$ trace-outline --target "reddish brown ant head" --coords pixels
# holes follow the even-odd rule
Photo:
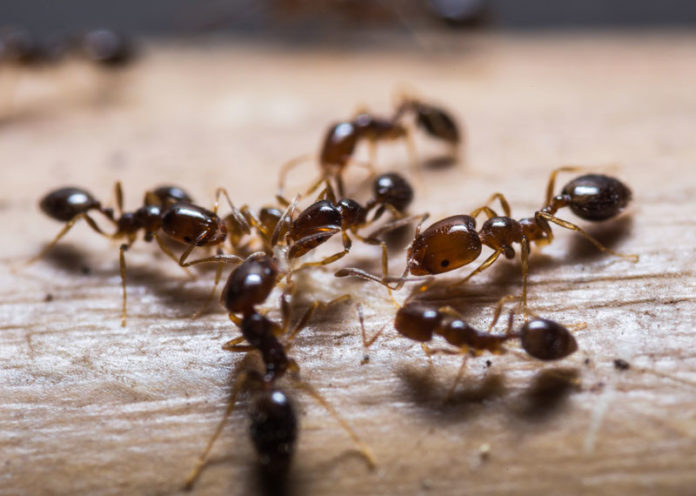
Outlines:
[[[232,271],[223,289],[221,296],[221,302],[230,313],[249,313],[253,311],[254,306],[264,302],[275,286],[279,269],[274,258],[265,255],[251,256]]]
[[[609,176],[597,174],[589,174],[577,178],[567,184],[563,189],[561,194],[568,197],[571,210],[578,216],[586,220],[595,221],[604,221],[617,215],[628,205],[632,196],[631,190],[619,180]]]
[[[477,232],[475,219],[467,215],[457,215],[446,218],[431,225],[417,237],[409,248],[407,257],[409,270],[414,275],[423,275],[443,273],[471,263],[480,255],[482,247],[481,241]]]
[[[404,336],[410,339],[421,342],[426,342],[431,340],[435,331],[439,326],[442,320],[442,316],[438,309],[421,303],[410,303],[398,309],[395,319],[394,326],[397,331]]]
[[[347,164],[354,152],[358,139],[358,133],[353,123],[344,121],[332,125],[327,132],[320,153],[320,165],[325,168],[333,166],[343,167]]]

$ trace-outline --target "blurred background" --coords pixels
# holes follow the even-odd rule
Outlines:
[[[182,36],[213,32],[235,33],[249,36],[270,35],[297,40],[338,37],[343,33],[376,28],[407,32],[413,29],[437,28],[441,26],[458,27],[485,26],[516,29],[548,28],[690,26],[696,24],[696,2],[689,0],[586,0],[582,1],[510,0],[205,0],[201,1],[185,0],[114,1],[68,0],[57,2],[49,0],[3,0],[0,4],[0,24],[21,26],[40,36],[60,35],[64,32],[105,26],[139,36]]]

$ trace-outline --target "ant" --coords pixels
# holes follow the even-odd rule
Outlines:
[[[335,178],[339,195],[344,196],[343,171],[350,162],[366,166],[373,176],[377,143],[401,139],[405,141],[413,167],[416,162],[416,154],[409,128],[400,122],[405,115],[414,113],[416,125],[433,138],[448,142],[454,151],[460,143],[460,133],[455,120],[447,111],[439,107],[422,102],[414,98],[403,98],[394,115],[389,118],[375,116],[362,110],[350,120],[336,122],[329,126],[321,146],[318,160],[322,175],[306,194],[311,194],[326,178]],[[279,176],[279,192],[283,191],[287,175],[291,169],[308,158],[308,156],[301,156],[285,163],[281,168]],[[353,160],[357,145],[365,140],[369,145],[370,153],[370,160],[367,164]]]
[[[277,223],[270,245],[275,246],[282,240],[287,246],[287,258],[291,261],[300,257],[327,241],[336,234],[342,233],[343,250],[316,262],[306,262],[295,270],[311,266],[321,266],[329,264],[343,257],[349,252],[352,245],[351,236],[367,244],[381,245],[383,270],[387,270],[387,248],[385,243],[376,239],[377,234],[394,229],[412,221],[405,213],[413,198],[413,189],[405,178],[395,173],[387,173],[376,177],[373,184],[374,198],[363,206],[355,200],[344,198],[337,200],[330,182],[326,180],[326,187],[318,198],[322,198],[301,211],[296,218],[291,218],[295,203],[289,206],[285,214]],[[378,220],[388,209],[396,219],[386,224],[366,238],[360,235],[358,231]],[[372,219],[367,218],[372,209],[376,209]]]
[[[523,350],[531,357],[544,361],[560,360],[577,351],[577,342],[567,328],[554,321],[535,316],[526,320],[517,331],[513,331],[513,321],[514,311],[510,311],[506,333],[493,335],[492,330],[498,321],[505,303],[512,300],[520,300],[518,296],[505,296],[497,303],[492,321],[485,332],[479,330],[470,325],[455,309],[449,306],[434,306],[423,302],[407,300],[397,311],[393,325],[397,332],[407,338],[420,343],[429,360],[432,355],[438,353],[463,355],[463,361],[450,392],[453,392],[462,375],[468,356],[477,357],[486,352],[497,355],[503,354],[507,351],[504,346],[509,340],[520,339]],[[363,342],[366,347],[370,347],[383,331],[384,327],[368,340],[364,328],[364,319],[361,307],[357,308],[363,336]],[[435,334],[441,337],[453,348],[431,350],[426,344],[434,339]]]
[[[422,221],[417,227],[414,239],[407,252],[407,266],[402,276],[397,278],[384,277],[380,278],[359,269],[350,268],[339,270],[335,275],[339,277],[354,276],[378,282],[392,289],[398,289],[408,280],[405,276],[409,272],[415,276],[434,275],[447,272],[469,264],[480,256],[484,244],[495,251],[479,266],[456,285],[461,285],[493,264],[501,254],[510,259],[516,255],[513,244],[519,243],[521,247],[522,285],[522,302],[525,313],[527,312],[527,292],[528,260],[531,242],[541,245],[552,243],[553,235],[550,223],[579,233],[601,251],[636,262],[639,256],[618,253],[606,247],[578,226],[555,216],[559,209],[568,206],[577,216],[590,221],[603,221],[614,217],[624,210],[631,198],[631,190],[616,178],[598,174],[589,174],[578,177],[565,185],[560,194],[553,196],[557,173],[577,171],[581,168],[571,166],[556,168],[551,174],[548,182],[545,205],[531,217],[518,220],[511,218],[509,204],[502,193],[495,193],[484,206],[477,208],[469,215],[454,215],[436,222],[421,232]],[[505,216],[500,216],[487,205],[496,199],[500,202]],[[476,218],[482,211],[488,218],[481,227],[480,231],[476,231]],[[428,286],[427,282],[419,290],[424,291]]]
[[[90,193],[84,189],[73,187],[60,188],[49,193],[40,201],[40,208],[47,216],[66,224],[63,228],[41,252],[26,263],[31,264],[46,255],[57,243],[78,221],[83,220],[96,232],[111,239],[126,239],[119,247],[119,257],[122,288],[122,326],[126,325],[126,270],[125,253],[136,240],[138,232],[143,231],[145,242],[156,240],[161,250],[184,269],[192,265],[209,262],[230,263],[239,263],[243,260],[235,255],[226,255],[219,252],[215,255],[191,261],[186,261],[195,247],[220,245],[227,237],[227,226],[237,221],[237,230],[249,232],[249,227],[241,213],[235,208],[224,189],[217,190],[214,211],[195,205],[187,193],[175,186],[163,186],[145,194],[143,206],[133,212],[123,212],[123,197],[121,184],[117,181],[115,188],[117,216],[111,208],[106,208]],[[105,233],[89,214],[93,211],[100,213],[116,226],[116,232],[109,234]],[[216,214],[220,193],[225,195],[233,213],[224,221]],[[160,232],[175,241],[187,246],[178,258],[162,240]]]
[[[264,472],[274,477],[283,475],[289,466],[297,434],[297,416],[287,394],[276,386],[276,382],[290,372],[290,376],[299,387],[307,392],[334,417],[354,441],[371,468],[375,466],[374,456],[369,448],[330,404],[309,384],[299,378],[299,365],[287,353],[297,335],[307,324],[316,310],[347,299],[348,294],[326,303],[315,301],[306,311],[290,332],[290,311],[286,294],[281,295],[282,323],[275,322],[256,310],[256,306],[265,301],[277,283],[278,268],[275,258],[260,252],[251,255],[232,271],[223,291],[221,301],[229,313],[229,318],[238,325],[243,335],[224,344],[223,349],[234,352],[248,352],[240,364],[241,370],[236,379],[228,406],[222,419],[186,481],[185,487],[190,490],[202,471],[213,445],[233,411],[238,397],[244,390],[253,394],[250,432]],[[253,353],[260,356],[266,371],[255,370],[249,363]],[[284,345],[278,337],[288,335]]]

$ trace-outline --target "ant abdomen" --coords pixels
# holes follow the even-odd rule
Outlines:
[[[341,167],[345,166],[353,154],[358,140],[358,133],[353,123],[344,121],[332,125],[327,132],[321,151],[320,158],[320,163],[322,167],[336,166]]]
[[[259,463],[265,472],[280,475],[287,471],[293,455],[298,432],[298,420],[292,401],[286,393],[276,388],[260,390],[254,394],[249,412],[250,422],[250,435],[259,458]]]
[[[563,326],[554,321],[549,320],[537,317],[524,323],[520,331],[520,338],[523,349],[531,356],[540,360],[556,360],[564,358],[577,351],[577,342],[570,332]]]
[[[440,220],[430,226],[416,237],[408,251],[408,266],[411,274],[416,275],[438,274],[452,270],[470,263],[480,256],[482,248],[481,241],[477,232],[475,219],[467,215],[456,215]]]
[[[266,255],[250,256],[231,273],[222,291],[221,301],[229,313],[249,313],[253,311],[254,306],[263,303],[274,288],[278,271],[278,265],[274,259]]]
[[[415,106],[416,112],[416,124],[420,127],[428,134],[433,137],[447,142],[454,145],[458,144],[461,138],[458,126],[453,117],[447,112],[441,108],[421,103]]]
[[[561,195],[567,197],[569,201],[568,205],[577,216],[589,221],[602,221],[613,217],[620,213],[630,202],[632,195],[631,190],[619,180],[609,176],[598,174],[589,174],[578,177],[567,184],[562,191]]]
[[[407,180],[397,173],[386,173],[377,177],[373,184],[374,199],[372,203],[380,205],[390,205],[399,212],[404,212],[411,203],[414,195],[413,190]]]
[[[305,254],[321,244],[329,238],[341,230],[342,222],[342,218],[341,211],[328,200],[321,200],[311,205],[301,213],[293,223],[292,228],[289,234],[290,239],[296,242],[291,247],[288,253],[289,258],[297,258]]]
[[[94,209],[101,209],[101,203],[93,197],[90,193],[83,189],[74,187],[64,187],[49,193],[41,200],[39,205],[41,210],[47,215],[52,218],[59,221],[66,222],[70,221],[78,215]]]

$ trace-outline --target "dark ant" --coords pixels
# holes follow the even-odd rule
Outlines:
[[[513,245],[518,242],[521,246],[522,274],[522,301],[525,314],[527,310],[527,291],[528,259],[531,242],[541,245],[549,244],[554,239],[550,223],[578,232],[601,251],[637,262],[639,256],[618,253],[606,247],[578,226],[554,216],[559,209],[568,206],[577,216],[590,221],[602,221],[615,217],[627,206],[631,198],[631,190],[616,178],[597,174],[590,174],[578,177],[566,184],[559,195],[553,196],[556,175],[561,172],[571,172],[580,169],[576,167],[561,167],[552,172],[548,182],[545,206],[538,210],[533,217],[516,220],[510,217],[510,207],[502,193],[495,193],[488,201],[499,200],[505,215],[501,217],[487,205],[477,208],[469,215],[455,215],[436,222],[421,232],[419,223],[413,242],[408,250],[406,270],[400,278],[380,278],[359,269],[349,268],[336,272],[337,277],[354,276],[378,282],[392,289],[398,289],[408,280],[405,276],[409,272],[414,276],[434,275],[451,271],[471,263],[480,256],[483,244],[495,250],[483,263],[457,284],[462,284],[478,273],[490,267],[503,253],[507,259],[515,256]],[[483,211],[488,217],[480,231],[476,231],[476,216]],[[420,290],[428,289],[425,283]],[[393,281],[396,285],[390,286]]]
[[[509,315],[507,330],[504,334],[493,334],[492,330],[499,319],[504,304],[512,300],[520,300],[517,296],[506,296],[497,303],[493,318],[486,332],[475,329],[451,306],[434,306],[420,301],[408,301],[397,310],[393,326],[402,336],[420,343],[428,358],[437,353],[454,354],[463,354],[463,361],[450,392],[454,390],[463,372],[468,356],[477,357],[486,352],[497,355],[503,354],[507,351],[504,345],[510,340],[519,338],[523,349],[529,356],[544,361],[550,361],[562,359],[577,351],[577,342],[567,329],[557,322],[536,316],[524,322],[517,332],[513,331],[513,310]],[[383,328],[368,340],[365,333],[362,309],[358,306],[358,314],[361,325],[364,345],[369,348],[385,329]],[[440,336],[455,349],[431,349],[425,344],[432,341],[435,335]]]
[[[238,325],[243,335],[224,344],[223,349],[234,352],[248,352],[240,364],[241,370],[235,382],[229,403],[222,419],[186,481],[185,487],[190,490],[203,469],[214,443],[235,407],[238,395],[245,391],[253,393],[250,432],[264,472],[273,477],[282,476],[288,469],[297,435],[297,417],[288,395],[276,386],[276,381],[290,372],[290,376],[299,387],[307,392],[334,417],[354,441],[370,466],[375,467],[375,460],[370,450],[332,406],[310,385],[299,378],[299,365],[287,353],[297,335],[307,324],[316,310],[347,299],[348,295],[337,298],[326,303],[315,301],[304,313],[299,321],[289,333],[290,313],[286,293],[281,296],[282,323],[277,323],[255,310],[255,306],[265,301],[277,283],[278,268],[275,259],[264,253],[254,253],[232,271],[224,288],[221,300],[228,312],[230,319]],[[249,363],[252,356],[249,352],[259,353],[265,367],[264,373],[253,369]],[[284,345],[278,337],[288,335]]]
[[[410,113],[414,116],[416,125],[432,138],[446,142],[451,148],[452,156],[456,157],[458,153],[458,149],[463,139],[462,134],[455,119],[448,111],[441,107],[423,102],[415,98],[403,96],[393,119],[393,121],[398,121],[404,116]]]
[[[327,178],[335,178],[338,194],[344,196],[343,171],[350,162],[365,165],[374,176],[374,164],[376,160],[376,143],[401,139],[406,143],[412,166],[416,164],[416,153],[409,129],[400,122],[405,115],[413,114],[417,126],[424,130],[429,136],[449,143],[453,150],[453,156],[460,142],[460,133],[455,120],[448,112],[441,108],[412,98],[403,98],[392,118],[377,117],[362,110],[351,120],[334,123],[327,130],[319,155],[319,165],[322,172],[320,179],[312,186],[306,194],[310,194]],[[282,166],[279,176],[279,191],[283,191],[287,174],[294,167],[310,157],[302,156],[287,162]],[[367,164],[355,161],[353,157],[356,148],[363,140],[369,144],[370,160]]]
[[[97,29],[88,32],[83,35],[80,40],[80,48],[85,57],[89,60],[99,65],[111,67],[122,66],[132,61],[135,54],[132,43],[128,38],[123,35],[108,29]]]
[[[238,230],[249,230],[246,220],[235,208],[224,189],[217,190],[213,212],[193,204],[190,197],[182,189],[172,186],[163,186],[145,194],[144,205],[133,212],[123,212],[123,198],[121,185],[117,181],[115,188],[117,216],[111,208],[106,208],[84,189],[72,187],[61,188],[46,195],[40,202],[40,209],[51,218],[66,223],[64,227],[40,253],[26,263],[32,263],[40,259],[80,220],[85,220],[94,231],[108,238],[126,240],[119,248],[120,271],[122,286],[122,327],[126,321],[126,272],[125,253],[135,241],[140,230],[144,232],[144,240],[148,242],[155,239],[162,251],[184,269],[192,265],[209,262],[238,263],[243,260],[235,255],[218,254],[191,261],[186,261],[194,248],[215,246],[224,242],[227,236],[226,224],[231,224],[233,217],[238,223]],[[225,222],[217,215],[218,199],[221,193],[225,195],[233,211],[232,217]],[[99,212],[117,227],[113,234],[106,234],[89,214],[93,211]],[[187,246],[178,258],[160,237],[159,232],[166,234],[168,238]]]
[[[331,185],[327,179],[325,190],[319,195],[321,199],[304,209],[296,218],[292,218],[294,203],[290,205],[284,216],[277,223],[270,245],[275,246],[282,240],[288,246],[287,256],[290,261],[297,259],[327,241],[336,234],[341,233],[343,242],[343,250],[318,261],[305,263],[293,271],[312,266],[321,266],[329,264],[345,256],[352,246],[351,236],[369,245],[381,245],[383,270],[387,270],[387,248],[385,243],[377,239],[377,235],[413,221],[413,217],[406,217],[405,211],[413,199],[413,191],[407,180],[395,173],[387,173],[377,177],[374,182],[374,198],[363,206],[354,200],[346,198],[337,201]],[[361,236],[358,231],[378,220],[386,209],[390,211],[395,218],[367,237]],[[376,209],[372,218],[368,219],[369,212]]]

